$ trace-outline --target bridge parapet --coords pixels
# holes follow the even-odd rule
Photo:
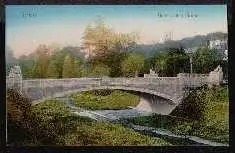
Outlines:
[[[203,74],[191,73],[193,74],[189,73],[180,73],[176,75],[178,76],[176,77],[190,77],[194,78],[207,77],[210,75],[208,74]]]
[[[110,78],[106,77],[108,78],[102,78],[102,82],[104,83],[119,84],[148,84],[152,83],[161,85],[168,84],[179,84],[180,82],[179,83],[179,78],[175,77],[163,77],[147,78],[143,78],[139,77],[135,78]]]
[[[66,90],[78,88],[90,87],[111,86],[116,86],[131,87],[147,89],[151,90],[155,90],[159,92],[167,93],[171,95],[175,95],[175,93],[180,93],[182,92],[184,87],[187,86],[199,86],[205,84],[206,80],[206,77],[202,75],[202,76],[199,80],[198,77],[193,77],[189,78],[186,74],[185,77],[166,77],[144,78],[111,78],[107,77],[103,78],[80,78],[58,79],[39,79],[27,80],[23,80],[23,89],[28,90],[26,89],[33,88],[38,88],[38,90],[45,88],[52,88],[57,87],[64,88],[64,90]],[[6,82],[9,83],[9,80]]]
[[[37,79],[27,80],[23,80],[23,86],[26,87],[48,87],[61,86],[59,85],[64,86],[69,86],[74,85],[78,83],[82,85],[87,84],[85,85],[100,84],[100,82],[101,78],[70,78],[68,79]]]
[[[203,85],[208,84],[208,76],[210,75],[206,74],[199,74],[191,73],[193,74],[187,73],[179,73],[177,76],[180,80],[182,84],[186,87],[198,87]]]

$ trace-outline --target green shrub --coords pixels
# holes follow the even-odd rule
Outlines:
[[[16,92],[10,92],[11,96],[10,99],[8,95],[9,114],[8,125],[9,130],[8,131],[9,135],[8,136],[9,144],[14,146],[19,145],[19,146],[26,145],[34,146],[37,145],[74,145],[78,146],[87,145],[164,145],[170,144],[160,139],[156,139],[149,136],[143,135],[136,132],[130,129],[125,128],[120,125],[113,124],[97,121],[84,117],[75,116],[69,112],[64,103],[54,100],[48,100],[39,104],[32,106],[28,103],[23,103],[25,102],[16,100],[26,100]],[[28,104],[28,107],[20,107],[19,104]],[[24,112],[29,110],[31,111],[27,113],[28,117]],[[17,95],[12,96],[13,93]],[[19,115],[18,118],[15,116]]]
[[[27,137],[31,134],[30,113],[31,109],[31,105],[29,99],[22,97],[20,93],[17,90],[9,89],[7,91],[6,101],[7,105],[7,117],[8,139],[8,143],[11,144],[19,145],[23,142],[19,141],[25,137]]]
[[[66,134],[64,137],[59,137],[59,142],[65,145],[107,145],[111,146],[116,145],[155,145],[153,144],[160,145],[168,145],[170,144],[158,138],[156,143],[155,141],[156,140],[148,136],[143,135],[133,131],[133,130],[125,128],[120,125],[111,124],[102,122],[92,122],[92,125],[83,124],[79,126],[75,132]]]
[[[40,103],[33,107],[33,111],[45,122],[45,121],[49,121],[54,118],[65,116],[69,115],[70,113],[69,109],[65,106],[65,104],[56,100],[47,100],[47,101]]]
[[[78,93],[72,94],[72,97],[75,99],[73,103],[75,106],[93,110],[104,109],[125,109],[129,107],[127,106],[136,106],[139,102],[139,97],[133,94],[118,90],[110,91],[112,90],[95,90],[97,91],[93,91]]]
[[[174,116],[168,116],[156,115],[149,117],[137,117],[130,120],[132,122],[136,124],[150,126],[160,128],[164,128],[176,133],[181,134],[192,135],[197,136],[218,142],[225,143],[229,143],[229,115],[228,94],[228,90],[225,88],[220,88],[216,87],[211,89],[205,88],[199,89],[194,91],[184,100],[182,104],[177,107],[177,108],[170,114]]]
[[[94,95],[99,96],[106,96],[110,95],[113,91],[113,90],[106,89],[102,89],[100,90],[96,90],[92,91]]]
[[[37,115],[33,110],[29,100],[21,95],[18,91],[14,90],[7,90],[7,114],[8,120],[7,124],[8,128],[8,144],[13,145],[21,145],[38,143],[38,139],[39,141],[41,137],[42,138],[46,141],[50,143],[53,138],[49,136],[42,126],[40,125],[41,121],[41,118],[37,116]]]
[[[154,144],[158,145],[169,144],[159,138],[155,143],[154,139],[148,136],[142,135],[129,129],[125,128],[120,125],[118,125],[97,121],[92,120],[88,118],[84,117],[75,116],[67,112],[67,108],[65,108],[64,104],[57,101],[48,101],[35,106],[34,110],[39,114],[42,114],[48,119],[43,121],[46,126],[48,133],[54,137],[53,143],[59,145],[80,145],[78,146],[85,145],[135,145]],[[44,113],[49,112],[51,113]]]

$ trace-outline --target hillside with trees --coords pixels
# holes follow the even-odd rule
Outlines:
[[[86,77],[108,76],[111,77],[128,77],[143,76],[144,73],[149,73],[149,69],[154,69],[161,76],[175,76],[179,73],[186,73],[190,72],[189,55],[184,49],[196,47],[198,48],[193,54],[193,73],[208,73],[214,69],[219,65],[222,65],[224,73],[227,73],[227,61],[223,61],[222,57],[216,50],[208,48],[207,45],[209,40],[222,39],[227,39],[227,34],[219,32],[214,33],[210,33],[204,36],[198,35],[199,36],[190,37],[175,41],[171,40],[167,41],[162,44],[143,45],[137,44],[140,36],[135,33],[118,33],[108,27],[100,18],[90,25],[87,25],[84,31],[82,39],[82,44],[80,47],[74,46],[66,46],[62,48],[54,47],[54,48],[48,45],[42,44],[33,52],[27,56],[23,55],[17,59],[13,56],[13,52],[8,47],[6,51],[6,56],[8,71],[11,64],[18,63],[21,67],[24,78],[63,78]]]
[[[165,48],[181,48],[181,47],[185,49],[190,48],[206,46],[208,42],[208,41],[213,40],[222,39],[228,39],[228,35],[229,34],[220,32],[216,32],[214,33],[210,33],[206,35],[198,35],[191,37],[187,37],[180,40],[169,40],[163,43],[151,44],[138,44],[135,49],[136,50],[142,50],[145,54],[146,57],[150,57],[151,56],[156,52],[160,52]]]

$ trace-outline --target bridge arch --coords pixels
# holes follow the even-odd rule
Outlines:
[[[170,95],[156,91],[147,89],[143,89],[134,87],[130,87],[116,86],[101,86],[97,87],[93,87],[73,89],[61,92],[56,93],[52,96],[43,97],[43,98],[35,100],[32,101],[33,105],[37,104],[46,100],[55,98],[64,97],[73,93],[80,92],[96,90],[107,89],[114,90],[118,90],[131,91],[143,93],[148,94],[155,96],[161,97],[161,98],[166,100],[170,103],[168,104],[176,104],[177,102],[175,98],[174,100],[174,97]],[[26,95],[27,97],[27,92]]]

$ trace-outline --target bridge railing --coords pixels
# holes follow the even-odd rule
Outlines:
[[[157,79],[153,79],[137,78],[127,78],[129,79],[125,78],[104,78],[106,79],[102,79],[101,82],[102,85],[139,85],[156,84],[161,85],[165,84],[169,84],[169,82],[177,82],[178,80],[179,79],[175,78],[171,80]]]
[[[99,85],[100,83],[101,78],[71,78],[69,79],[39,79],[29,80],[25,80],[23,81],[24,87],[46,87],[61,86],[65,86],[63,87],[69,86],[73,86],[79,83],[81,85]]]
[[[173,82],[178,83],[179,79],[180,78],[174,77],[166,77],[150,78],[143,78],[137,77],[139,78],[102,78],[102,83],[119,84],[146,84],[153,83],[157,84],[155,83],[164,84],[169,84],[169,82]]]
[[[203,85],[207,81],[207,77],[202,77],[198,79],[198,77],[167,77],[145,78],[116,78],[104,77],[102,78],[80,78],[58,79],[44,79],[24,80],[23,83],[23,88],[27,89],[28,88],[51,88],[55,87],[62,88],[65,90],[69,89],[70,90],[74,89],[85,88],[105,86],[117,86],[124,87],[137,88],[156,91],[160,92],[169,93],[174,95],[174,94],[183,92],[184,87],[188,87],[199,86]]]
[[[208,84],[208,77],[204,76],[206,77],[184,77],[180,79],[183,85],[183,86],[188,87],[198,87],[203,85]]]
[[[133,86],[138,87],[149,88],[150,86],[155,87],[155,88],[160,86],[164,87],[171,86],[172,88],[173,89],[178,90],[179,87],[186,86],[199,86],[204,84],[207,83],[207,76],[202,76],[201,74],[201,77],[166,77],[146,78],[139,78],[141,77],[135,78],[112,78],[108,77],[102,78],[80,78],[60,79],[41,79],[27,80],[23,80],[23,86],[26,87],[48,87],[61,86],[68,87],[76,85],[85,85],[90,86],[88,85],[103,86],[101,85],[112,86],[118,85],[125,86]],[[10,80],[8,80],[7,84],[11,84]]]
[[[127,87],[140,88],[147,89],[151,90],[164,92],[168,91],[174,93],[178,92],[183,89],[182,84],[181,86],[179,78],[175,77],[174,77],[167,79],[167,77],[163,78],[108,78],[102,79],[101,84],[101,85],[106,86],[122,86]]]

